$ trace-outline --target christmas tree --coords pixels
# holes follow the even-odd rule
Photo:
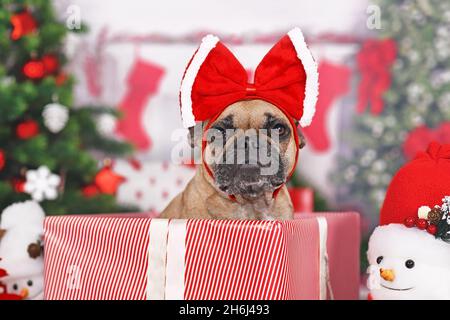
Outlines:
[[[115,202],[114,193],[122,178],[114,174],[107,163],[102,166],[90,151],[95,149],[104,158],[126,154],[131,151],[129,145],[107,138],[98,132],[96,122],[101,113],[117,116],[112,109],[95,107],[73,108],[73,91],[74,79],[64,72],[63,66],[67,62],[63,50],[65,36],[70,32],[83,32],[79,30],[69,30],[64,22],[58,21],[49,0],[0,0],[0,179],[0,211],[12,203],[32,198],[39,201],[47,214],[115,212],[119,210]]]
[[[397,55],[391,70],[391,86],[384,96],[384,108],[375,114],[369,107],[365,112],[356,115],[354,125],[345,136],[345,142],[350,150],[341,161],[337,179],[343,199],[352,202],[356,200],[365,207],[373,225],[378,222],[378,215],[387,187],[393,176],[404,162],[414,157],[417,151],[424,150],[431,140],[450,143],[450,2],[425,0],[417,1],[395,1],[381,0],[377,2],[381,10],[381,28],[378,32],[381,39],[391,38],[395,43]]]

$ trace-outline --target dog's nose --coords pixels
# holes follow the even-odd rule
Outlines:
[[[245,137],[244,147],[245,151],[248,151],[250,147],[250,142],[248,137]]]
[[[235,142],[233,150],[236,154],[236,165],[254,165],[258,163],[258,156],[260,152],[257,137],[253,136],[245,134],[245,135],[238,137]]]
[[[240,171],[241,171],[242,174],[246,176],[255,176],[260,175],[260,173],[261,169],[259,165],[255,164],[250,164],[246,163],[238,166],[237,170]]]

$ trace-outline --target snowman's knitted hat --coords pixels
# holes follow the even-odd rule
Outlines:
[[[426,152],[422,152],[417,155],[415,159],[403,166],[394,177],[387,191],[386,197],[380,215],[380,225],[399,224],[403,224],[408,227],[415,227],[425,230],[443,240],[450,242],[450,225],[446,222],[450,220],[449,209],[450,203],[450,145],[442,145],[433,141],[429,146]]]

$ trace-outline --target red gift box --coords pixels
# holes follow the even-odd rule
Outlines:
[[[308,214],[291,221],[207,220],[177,220],[155,219],[135,215],[75,216],[48,217],[45,222],[45,299],[307,299],[357,299],[359,283],[359,216],[354,213],[320,215]]]

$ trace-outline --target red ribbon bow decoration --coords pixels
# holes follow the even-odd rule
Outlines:
[[[219,114],[228,106],[238,101],[252,99],[259,99],[264,100],[275,105],[289,117],[300,121],[301,126],[308,126],[314,115],[318,92],[318,79],[317,66],[306,44],[299,28],[295,28],[280,40],[265,56],[256,69],[253,83],[249,83],[247,72],[233,54],[215,36],[209,35],[205,37],[189,63],[186,70],[182,81],[180,93],[180,101],[183,123],[186,128],[194,126],[197,121],[204,121],[213,118]]]
[[[447,121],[442,123],[437,127],[433,129],[426,126],[422,125],[409,132],[402,146],[403,152],[407,160],[413,159],[419,152],[427,148],[430,143],[434,141],[438,142],[442,144],[450,144],[450,122]]]
[[[357,56],[358,67],[361,73],[361,78],[358,89],[358,101],[356,109],[358,113],[363,113],[370,103],[372,114],[376,115],[380,114],[383,110],[384,105],[382,97],[385,91],[390,87],[391,79],[390,68],[396,57],[396,44],[392,39],[378,40],[371,39],[366,41],[363,45],[361,50]]]

